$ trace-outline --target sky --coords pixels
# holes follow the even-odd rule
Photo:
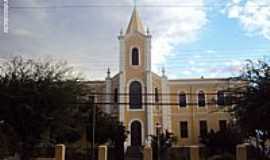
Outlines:
[[[203,76],[207,78],[215,78],[237,76],[247,59],[255,60],[260,59],[269,59],[270,51],[270,0],[154,0],[137,0],[136,4],[141,18],[145,27],[148,27],[152,36],[152,70],[161,75],[161,68],[165,68],[167,76],[171,79],[192,78],[199,78]],[[116,74],[118,70],[119,58],[119,46],[117,37],[121,29],[126,30],[135,2],[131,0],[20,0],[9,0],[8,33],[4,33],[3,20],[3,1],[0,0],[0,60],[4,61],[18,55],[28,58],[43,59],[49,58],[66,61],[78,71],[84,74],[87,80],[104,80],[108,66],[111,70],[112,74]]]

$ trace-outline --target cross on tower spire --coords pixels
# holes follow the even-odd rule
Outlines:
[[[139,14],[136,7],[136,4],[135,4],[135,6],[133,10],[131,18],[127,29],[126,33],[139,32],[143,34],[145,34],[145,30],[142,22],[139,16]],[[134,3],[137,3],[136,2],[136,0],[134,0]]]
[[[137,6],[137,0],[133,0],[134,6],[135,9]]]

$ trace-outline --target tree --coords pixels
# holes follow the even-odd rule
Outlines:
[[[95,145],[94,147],[98,145],[107,143],[108,145],[112,146],[117,154],[115,155],[119,158],[116,159],[123,160],[124,158],[124,143],[127,137],[128,133],[125,126],[120,122],[118,121],[116,117],[113,117],[107,113],[103,112],[100,107],[96,107],[96,111],[95,138]],[[93,141],[92,137],[93,137],[92,131],[93,127],[92,121],[93,115],[93,108],[94,106],[90,107],[88,107],[87,115],[85,115],[83,122],[84,126],[86,126],[87,139],[88,143]]]
[[[94,104],[89,102],[89,98],[83,99],[90,93],[79,74],[74,73],[74,70],[65,63],[61,62],[47,61],[37,61],[30,59],[26,60],[21,57],[16,57],[6,62],[0,67],[0,146],[0,151],[7,153],[15,153],[23,160],[29,160],[33,152],[36,147],[46,148],[48,146],[53,146],[58,143],[71,144],[81,139],[83,134],[87,133],[87,140],[92,142],[92,120]],[[123,154],[123,144],[127,136],[127,132],[124,126],[113,117],[103,112],[98,105],[96,108],[96,129],[95,133],[96,144],[102,144],[110,142],[117,147]]]
[[[223,156],[227,154],[227,155],[231,155],[235,154],[236,146],[236,145],[241,143],[243,142],[243,138],[238,128],[234,126],[231,126],[227,128],[222,130],[216,131],[216,132],[212,130],[204,136],[202,137],[200,137],[200,142],[205,145],[206,151],[207,156],[224,155]]]
[[[79,76],[74,74],[72,68],[68,67],[66,63],[46,61],[35,61],[31,59],[26,60],[21,57],[16,57],[2,64],[0,68],[0,131],[8,146],[0,145],[12,153],[16,153],[23,160],[29,160],[33,150],[36,145],[62,143],[78,140],[79,136],[74,117],[74,112],[71,112],[74,106],[69,102],[74,102],[80,92],[81,86],[78,82]]]
[[[253,62],[249,60],[246,66],[245,66],[242,74],[239,78],[245,85],[240,89],[242,92],[240,97],[238,97],[238,102],[232,110],[232,112],[235,116],[237,125],[239,125],[242,131],[247,139],[251,140],[252,143],[255,143],[261,159],[265,157],[269,156],[269,151],[267,154],[267,141],[270,137],[270,125],[267,123],[270,122],[270,99],[267,97],[270,97],[270,65],[263,61]]]
[[[162,158],[167,155],[165,155],[165,154],[172,145],[177,141],[176,136],[172,133],[167,130],[166,129],[165,133],[160,133],[157,135],[150,135],[151,137],[151,146],[153,150],[152,155],[154,160],[157,160],[157,156],[161,157]]]
[[[107,113],[103,111],[100,107],[93,103],[86,100],[82,100],[79,102],[85,105],[79,105],[79,109],[76,114],[77,125],[80,129],[81,133],[86,135],[85,141],[86,146],[80,144],[80,146],[75,148],[78,150],[76,150],[73,148],[71,152],[75,153],[80,153],[84,155],[88,155],[89,151],[90,151],[92,157],[94,153],[92,151],[97,145],[105,144],[109,145],[109,149],[113,148],[115,156],[120,160],[123,160],[124,156],[124,143],[127,137],[128,133],[125,126],[120,122],[118,121],[117,117],[114,117]],[[95,141],[94,146],[92,145],[93,139],[93,116],[95,113]],[[91,152],[87,146],[91,145]],[[77,156],[71,159],[79,159]]]

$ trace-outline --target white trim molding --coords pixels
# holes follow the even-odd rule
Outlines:
[[[112,86],[112,82],[111,78],[106,78],[105,84],[106,82],[106,89],[105,87],[106,94],[105,99],[106,103],[112,103],[111,102],[112,99],[110,93],[111,95]],[[108,104],[106,106],[105,104],[105,109],[104,109],[106,113],[111,113],[112,111],[112,109],[110,105]]]
[[[125,45],[124,38],[123,36],[119,36],[119,71],[122,72],[124,71],[125,67],[125,62],[126,64],[125,59]]]
[[[162,108],[162,124],[163,124],[162,128],[165,130],[167,129],[168,131],[172,131],[171,128],[172,130],[171,121],[171,106],[169,105],[164,105]],[[161,83],[162,93],[170,93],[170,89],[168,85],[168,81],[166,77],[165,76],[161,78]],[[170,101],[170,95],[166,96],[162,96],[162,102],[165,103],[169,103]]]
[[[153,109],[153,105],[147,105],[147,107],[145,111],[146,111],[147,116],[146,120],[147,118],[147,134],[149,135],[153,135],[154,133],[154,124]],[[152,79],[152,75],[150,71],[146,71],[146,76],[145,83],[147,87],[146,88],[146,93],[152,93],[153,82]],[[150,96],[147,100],[149,103],[153,103],[153,96]],[[150,141],[150,136],[148,141],[149,143]]]
[[[148,35],[145,41],[144,46],[145,44],[144,55],[145,58],[144,63],[144,67],[146,71],[151,71],[151,35]]]
[[[123,93],[125,92],[124,87],[125,89],[125,74],[122,72],[120,72],[119,79],[119,93]],[[124,123],[125,121],[125,105],[121,106],[123,105],[118,105],[119,111],[119,121]],[[125,97],[121,96],[119,96],[119,101],[120,103],[124,103],[125,101]]]

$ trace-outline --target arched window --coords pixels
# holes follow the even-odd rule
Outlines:
[[[204,107],[205,105],[205,93],[201,90],[200,92],[199,90],[198,97],[198,106],[200,107]]]
[[[218,91],[217,94],[217,104],[220,105],[225,105],[225,95],[223,91]]]
[[[118,88],[115,88],[114,91],[114,103],[118,103]]]
[[[182,91],[179,95],[179,106],[182,107],[186,107],[186,94],[183,92]]]
[[[155,102],[158,103],[159,101],[159,95],[158,88],[155,88]]]
[[[132,65],[139,65],[139,52],[138,48],[133,48],[132,51]]]
[[[135,81],[131,83],[129,89],[129,100],[130,108],[133,109],[138,109],[142,108],[142,87],[140,83],[141,82]]]

